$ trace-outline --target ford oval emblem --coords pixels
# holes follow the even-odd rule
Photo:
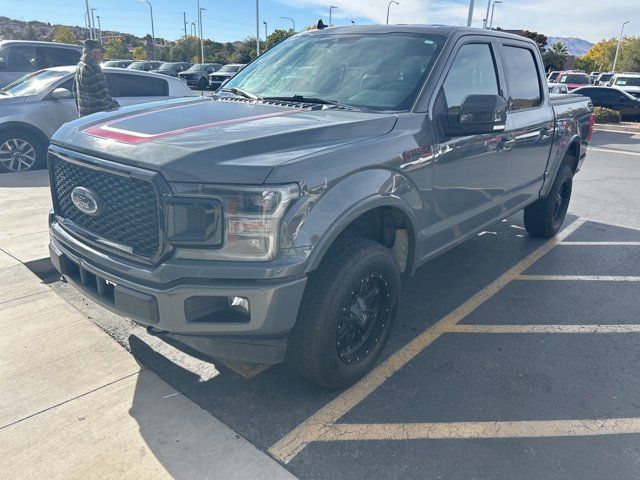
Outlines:
[[[71,193],[71,199],[74,205],[82,212],[91,216],[97,216],[100,212],[101,204],[99,196],[94,192],[87,188],[78,186],[74,188]]]

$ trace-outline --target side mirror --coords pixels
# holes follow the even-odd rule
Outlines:
[[[447,123],[445,126],[445,134],[452,136],[460,136],[492,133],[504,131],[506,127],[507,109],[507,104],[506,100],[497,95],[474,94],[466,97],[463,102],[458,113],[450,114],[447,115]]]
[[[69,89],[61,88],[55,88],[49,95],[49,99],[59,101],[57,100],[62,100],[73,99],[73,93],[68,90]]]
[[[5,71],[7,69],[7,65],[5,59],[1,57],[0,58],[0,71]]]

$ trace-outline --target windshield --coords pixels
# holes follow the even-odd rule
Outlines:
[[[15,96],[20,95],[31,95],[36,94],[47,88],[55,82],[70,73],[69,71],[61,70],[42,70],[25,76],[5,87],[1,91]]]
[[[134,62],[127,67],[127,68],[139,70],[143,70],[146,68],[150,68],[151,65],[146,62]]]
[[[172,70],[176,68],[181,64],[178,63],[163,63],[159,68],[159,70]]]
[[[187,70],[186,71],[193,72],[200,71],[198,70],[205,69],[211,65],[209,64],[194,64]]]
[[[236,65],[225,65],[218,71],[221,72],[237,72],[240,70],[240,66]]]
[[[102,64],[103,67],[117,67],[120,65],[125,65],[127,61],[112,60],[111,61],[107,61]]]
[[[370,34],[330,34],[303,34],[292,37],[266,52],[260,57],[242,70],[225,85],[226,89],[236,88],[261,97],[308,97],[369,110],[406,110],[411,107],[427,74],[430,70],[444,39],[438,36],[408,33]]]
[[[629,87],[631,86],[636,87],[640,86],[640,77],[617,77],[615,81],[615,86]]]
[[[584,74],[564,74],[566,75],[561,75],[560,80],[559,78],[558,83],[581,84],[589,84],[589,77]]]

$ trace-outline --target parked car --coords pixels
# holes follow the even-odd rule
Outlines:
[[[0,171],[20,171],[33,169],[46,166],[46,151],[51,135],[64,123],[76,119],[78,114],[72,92],[76,66],[65,66],[42,70],[29,75],[0,90]],[[123,106],[131,105],[171,98],[193,96],[193,92],[180,80],[155,74],[116,68],[105,67],[104,71],[112,96]]]
[[[209,82],[209,86],[212,90],[216,91],[224,82],[232,78],[245,67],[245,64],[226,64],[219,70],[213,73],[208,76]]]
[[[601,73],[598,77],[595,83],[595,85],[600,86],[605,86],[614,74],[611,72],[604,72],[606,73]]]
[[[153,72],[171,76],[177,77],[179,73],[188,70],[191,66],[191,64],[186,62],[165,62],[156,70],[152,70]]]
[[[548,74],[547,78],[548,83],[552,83],[556,82],[558,77],[562,71],[552,71]]]
[[[603,107],[618,111],[624,117],[639,121],[640,119],[640,99],[621,89],[616,87],[608,87],[591,86],[575,89],[573,93],[584,95],[590,98],[594,106]]]
[[[54,209],[49,218],[51,261],[66,279],[89,298],[152,329],[174,345],[184,344],[218,358],[255,363],[285,363],[312,381],[327,388],[341,388],[358,380],[374,366],[389,336],[401,301],[401,276],[410,277],[420,265],[477,234],[491,224],[524,208],[524,225],[532,236],[553,237],[562,226],[571,196],[572,178],[583,162],[594,119],[589,99],[572,94],[549,99],[540,52],[533,40],[503,32],[443,26],[374,25],[307,31],[289,38],[256,59],[221,88],[220,95],[130,108],[68,123],[54,135],[50,149],[50,173]]]
[[[558,77],[556,83],[566,84],[569,91],[571,91],[582,86],[590,85],[590,80],[588,75],[584,73],[566,72],[562,72]]]
[[[556,83],[547,83],[548,87],[549,93],[554,94],[565,94],[570,93],[566,84]]]
[[[189,86],[196,87],[201,90],[207,89],[209,85],[208,80],[208,75],[220,69],[223,65],[216,63],[206,63],[202,64],[195,64],[185,71],[178,74],[178,76],[186,81]]]
[[[102,63],[101,66],[103,68],[107,67],[118,68],[126,68],[133,63],[133,60],[127,59],[114,59],[112,60],[108,60]]]
[[[134,61],[129,65],[125,68],[142,71],[149,71],[157,69],[161,66],[163,62],[153,61]]]
[[[640,74],[634,73],[626,73],[622,74],[617,74],[612,77],[606,85],[616,87],[636,97],[640,97]]]
[[[589,75],[590,80],[591,84],[596,84],[598,77],[602,72],[596,71],[592,71]]]
[[[40,41],[26,41],[6,40],[0,42],[0,88],[1,88],[30,73],[49,67],[68,65],[76,65],[79,61],[82,50],[78,45],[74,45]]]

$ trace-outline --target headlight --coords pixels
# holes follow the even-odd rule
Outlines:
[[[291,202],[300,196],[299,185],[249,187],[243,186],[222,186],[206,184],[182,183],[175,183],[171,185],[175,198],[169,202],[168,227],[169,231],[169,241],[173,244],[199,248],[202,255],[202,247],[207,247],[206,258],[228,260],[253,261],[265,261],[273,259],[277,253],[281,220]],[[197,217],[188,218],[191,211],[200,211]],[[221,215],[216,215],[216,205],[220,205]],[[176,210],[175,204],[181,210]]]

